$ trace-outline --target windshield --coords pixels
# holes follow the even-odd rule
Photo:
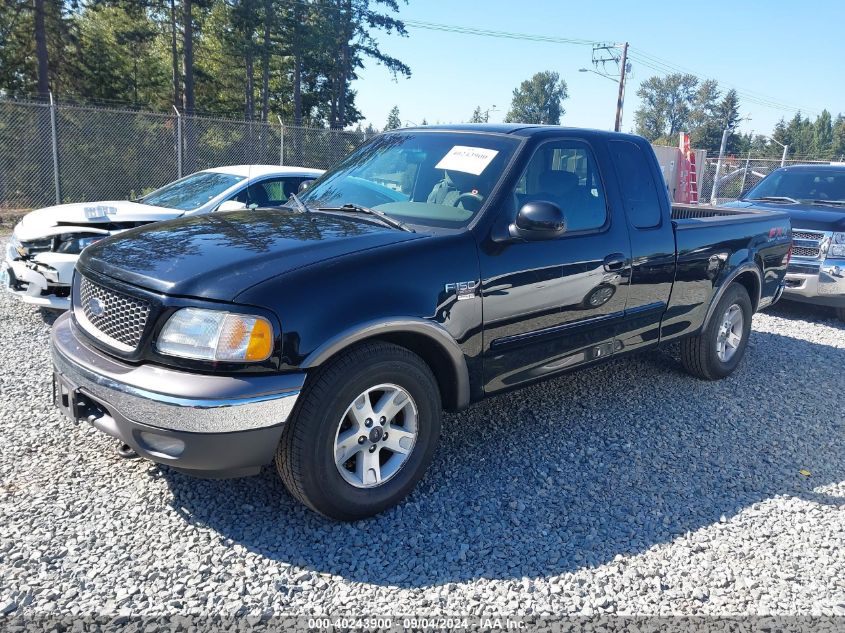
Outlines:
[[[411,132],[390,133],[379,136],[352,154],[299,197],[311,208],[337,207],[355,205],[376,209],[407,223],[450,228],[465,227],[479,211],[499,180],[519,143],[517,139],[500,135],[452,132]]]
[[[789,198],[795,201],[823,204],[827,201],[845,201],[845,167],[840,172],[829,169],[808,169],[792,170],[788,169],[775,171],[748,192],[745,197],[746,200],[765,198]]]
[[[198,172],[169,184],[141,198],[139,202],[150,205],[186,211],[196,209],[239,182],[245,180],[244,176],[212,172]]]

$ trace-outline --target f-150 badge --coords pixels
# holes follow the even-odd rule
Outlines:
[[[472,281],[456,282],[445,284],[445,290],[447,294],[455,293],[457,301],[474,298],[481,282],[473,280]]]

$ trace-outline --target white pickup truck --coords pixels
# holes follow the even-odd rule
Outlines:
[[[69,295],[74,266],[83,248],[103,238],[140,225],[183,216],[207,213],[223,208],[272,206],[284,203],[303,182],[318,178],[324,172],[314,169],[265,165],[237,165],[199,171],[162,187],[137,200],[129,200],[63,204],[35,210],[23,217],[16,226],[7,244],[5,258],[0,267],[0,284],[27,303],[46,308],[64,310],[69,308]]]

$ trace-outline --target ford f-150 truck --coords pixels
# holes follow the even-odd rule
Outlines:
[[[845,321],[845,164],[819,165],[792,165],[774,171],[738,200],[725,206],[739,209],[782,210],[790,216],[793,229],[793,256],[787,271],[784,298],[795,301],[827,306],[835,309],[840,320]]]
[[[681,359],[689,373],[706,380],[731,375],[744,356],[754,312],[776,302],[782,290],[791,244],[789,217],[784,212],[671,206],[654,153],[644,138],[616,133],[516,124],[409,129],[382,134],[347,157],[283,208],[228,212],[168,221],[131,230],[84,249],[72,288],[72,310],[55,321],[52,336],[56,403],[71,419],[86,421],[150,460],[201,476],[251,475],[273,460],[290,493],[314,510],[335,519],[351,520],[373,515],[401,501],[422,477],[436,450],[443,409],[459,410],[487,396],[595,363],[681,339]]]

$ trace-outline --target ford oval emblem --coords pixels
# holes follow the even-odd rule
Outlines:
[[[91,316],[95,317],[99,317],[105,314],[105,310],[106,311],[104,302],[100,299],[96,297],[91,297],[88,302],[88,308]]]

